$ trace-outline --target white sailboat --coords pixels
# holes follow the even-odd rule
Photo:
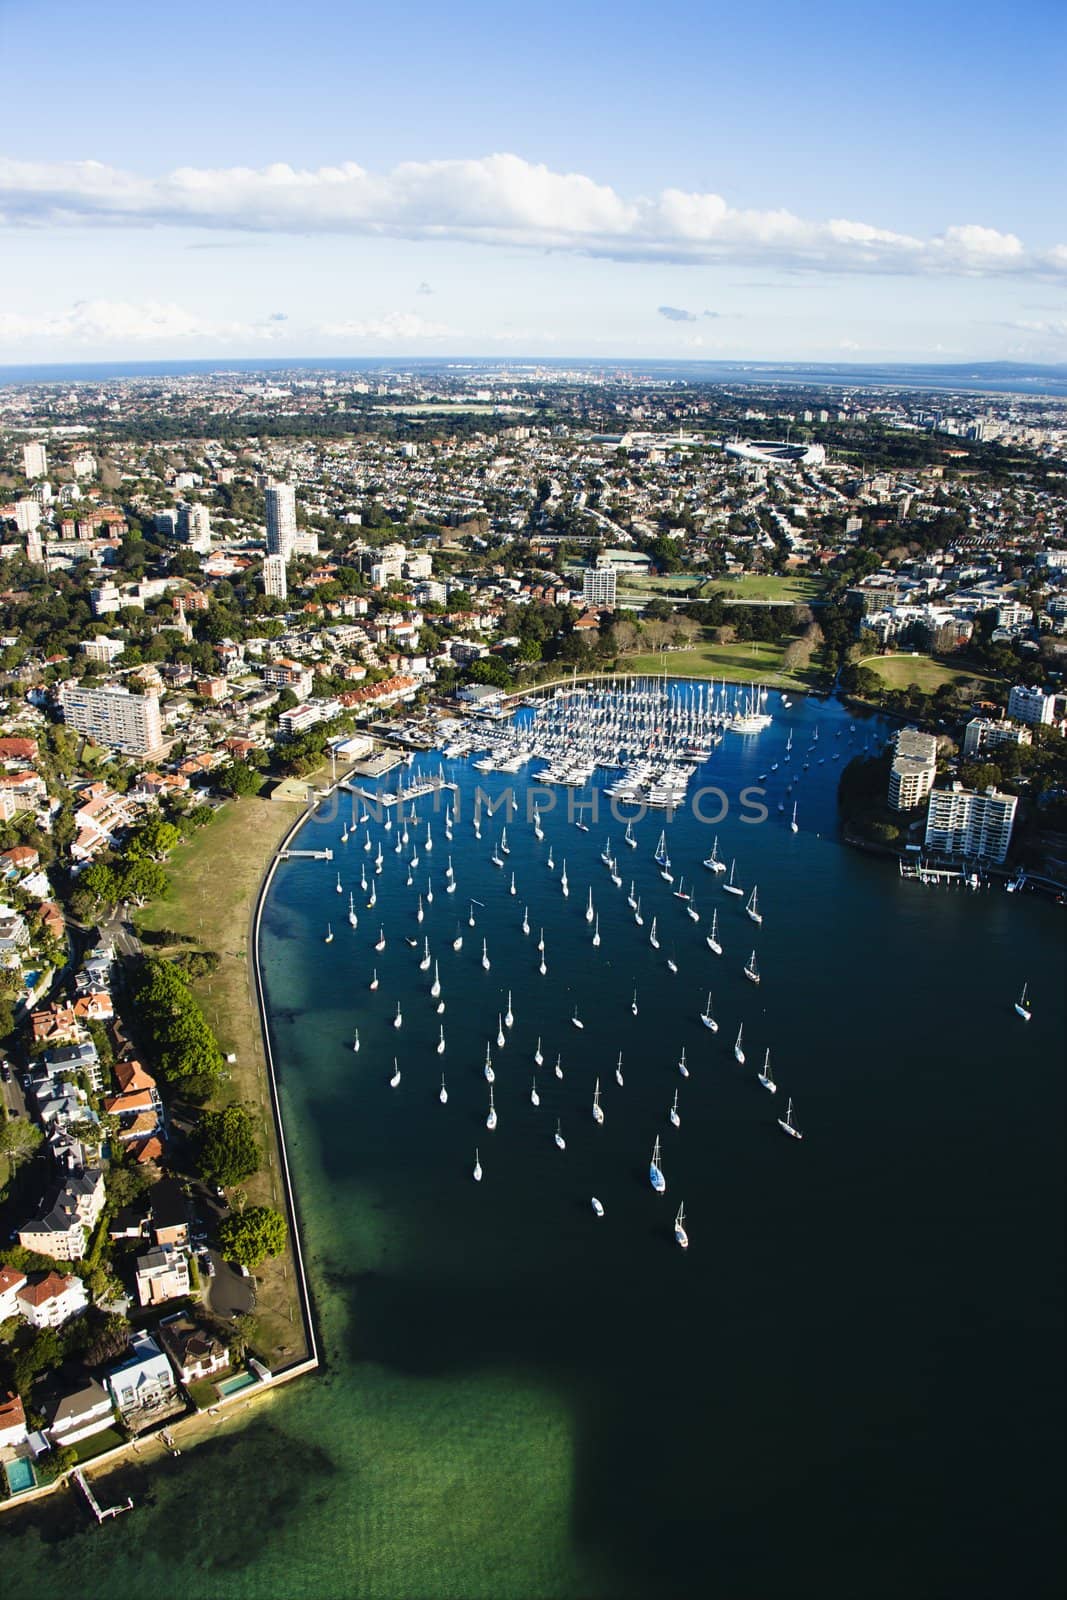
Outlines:
[[[517,894],[514,871],[510,874],[509,894],[514,897]]]
[[[594,947],[599,947],[601,942],[601,938],[599,930],[599,916],[597,912],[595,920],[594,935],[593,933],[592,943]]]
[[[395,1029],[399,1029],[402,1025],[402,1014],[400,1002],[397,1002],[397,1007],[395,1016],[393,1020],[393,1025]]]
[[[1023,1020],[1028,1022],[1031,1018],[1032,1013],[1028,996],[1028,983],[1024,982],[1023,988],[1019,999],[1015,1003],[1014,1009],[1018,1016]]]
[[[661,1169],[661,1143],[658,1136],[655,1141],[649,1168],[649,1177],[651,1185],[656,1192],[662,1194],[666,1189],[666,1181]]]
[[[791,1137],[800,1141],[803,1137],[803,1133],[793,1124],[793,1105],[791,1097],[788,1102],[786,1118],[778,1118],[779,1126]]]
[[[636,925],[640,926],[644,926],[644,920],[641,914],[641,897],[638,895],[637,906],[634,915],[634,920]]]
[[[328,944],[333,941],[333,937],[332,927],[328,921],[327,927],[327,931],[324,937],[324,942]]]
[[[540,1105],[540,1098],[537,1087],[537,1082],[536,1077],[532,1080],[531,1097],[531,1103],[536,1107]]]
[[[503,1027],[502,1018],[498,1012],[498,1023],[497,1044],[500,1049],[504,1048],[506,1041]]]
[[[637,991],[635,987],[633,994],[631,1005],[631,1011],[634,1016],[638,1016]]]
[[[369,987],[374,992],[379,986],[379,979],[375,968],[372,972],[372,979],[370,980]]]
[[[656,949],[660,948],[656,933],[657,925],[656,918],[654,915],[649,937],[650,946]]]
[[[701,1015],[701,1020],[704,1026],[713,1032],[718,1032],[718,1024],[712,1013],[712,1000],[711,991],[709,991],[704,1011]]]
[[[549,870],[555,870],[555,865],[553,853],[551,845],[547,857],[546,864]]]
[[[372,881],[370,895],[367,904],[367,909],[373,909],[376,905],[377,899],[375,886]]]
[[[432,904],[434,896],[433,897],[432,880],[427,879],[427,884],[426,901],[427,905]]]
[[[359,1029],[355,1029],[352,1048],[354,1052],[358,1053],[361,1047],[360,1044]]]
[[[380,927],[378,940],[375,943],[374,949],[378,952],[380,952],[384,950],[386,946],[386,940],[384,934],[384,929]]]
[[[424,851],[429,854],[433,849],[433,843],[431,829],[429,821],[427,825],[426,837],[424,843]]]
[[[528,936],[530,931],[530,926],[528,916],[528,907],[524,906],[523,918],[522,921],[521,928],[524,935]]]
[[[661,864],[666,860],[667,856],[666,833],[662,830],[654,852],[654,858],[656,862]]]
[[[534,1061],[539,1068],[543,1063],[544,1058],[541,1046],[541,1036],[538,1036],[536,1047],[534,1054]]]
[[[669,1116],[672,1125],[676,1127],[680,1127],[680,1116],[678,1110],[678,1100],[679,1092],[676,1088],[672,1105],[670,1109]]]
[[[769,1046],[766,1050],[763,1066],[758,1075],[758,1082],[772,1094],[777,1093],[777,1086],[773,1078],[770,1060]]]
[[[674,897],[682,901],[688,902],[692,896],[685,890],[684,881],[684,876],[679,878],[678,888],[673,891]]]
[[[603,1203],[595,1196],[591,1196],[591,1206],[594,1213],[598,1218],[603,1218],[605,1213]]]
[[[704,859],[702,864],[708,869],[717,874],[727,871],[725,864],[718,856],[718,840],[716,835],[709,857]]]
[[[439,977],[439,968],[436,959],[434,962],[434,979],[430,989],[430,995],[435,999],[439,997],[441,992],[441,985]]]
[[[486,971],[490,970],[491,963],[488,957],[486,940],[483,937],[483,949],[481,961],[482,968]]]
[[[592,1114],[594,1121],[600,1125],[604,1125],[604,1113],[600,1103],[600,1091],[599,1078],[597,1078],[595,1084],[592,1108]]]
[[[421,894],[419,894],[417,902],[417,909],[416,918],[417,922],[421,924],[424,920],[425,915],[422,898]]]
[[[588,893],[587,907],[585,913],[585,919],[588,924],[594,922],[594,911],[591,886]]]
[[[734,883],[735,863],[733,858],[730,864],[729,875],[727,880],[722,886],[724,892],[737,896],[742,896],[744,892],[742,888]]]
[[[706,937],[706,942],[709,948],[717,955],[722,955],[722,946],[718,938],[717,919],[717,909],[713,914],[711,930]]]
[[[661,867],[660,875],[663,880],[669,883],[674,883],[674,877],[671,871],[671,864],[669,856],[666,856]]]
[[[474,916],[474,903],[472,900],[469,904],[469,910],[468,925],[473,928],[476,924],[476,920]]]
[[[679,971],[676,959],[676,952],[672,946],[672,953],[666,963],[668,970],[675,974]]]
[[[637,842],[633,835],[632,828],[632,822],[628,821],[624,837],[624,843],[629,847],[633,849],[637,849]]]
[[[555,1076],[558,1080],[562,1080],[564,1075],[561,1062],[561,1055],[558,1053],[554,1069]]]
[[[476,1159],[473,1171],[473,1177],[475,1182],[481,1182],[483,1175],[483,1170],[478,1151],[476,1147]]]
[[[507,993],[507,1006],[504,1015],[504,1024],[508,1029],[512,1028],[514,1021],[514,1017],[512,1007],[512,997],[510,988]]]
[[[742,1043],[743,1027],[743,1023],[739,1028],[734,1048],[735,1057],[740,1064],[744,1064],[746,1058]]]
[[[579,1019],[576,1003],[572,1017],[572,1023],[578,1030],[584,1030],[584,1022]]]
[[[340,895],[343,891],[340,873],[338,872],[336,880],[336,893]]]
[[[566,867],[566,861],[564,857],[562,864],[560,883],[561,891],[564,897],[569,897],[569,885]]]
[[[616,1082],[620,1087],[624,1086],[624,1081],[622,1067],[623,1056],[620,1050],[615,1071]]]
[[[763,919],[758,907],[757,892],[757,887],[755,884],[746,905],[746,913],[751,920],[758,925],[762,925]]]
[[[634,880],[632,879],[627,897],[627,904],[631,910],[636,910],[637,905],[637,901],[634,890],[635,890]]]
[[[354,906],[353,892],[349,891],[349,897],[348,920],[350,925],[354,930],[358,925],[358,918]]]
[[[399,1086],[401,1079],[401,1072],[396,1058],[394,1056],[394,1071],[390,1081],[390,1087],[395,1088]]]
[[[689,1078],[689,1071],[686,1059],[685,1045],[682,1045],[678,1066],[679,1074],[685,1078]]]
[[[431,957],[428,943],[428,939],[424,939],[424,953],[419,963],[419,969],[423,971],[429,970],[431,963]]]
[[[498,1124],[498,1119],[495,1107],[492,1087],[490,1087],[489,1109],[486,1120],[486,1126],[489,1131],[494,1131]]]
[[[561,1131],[561,1120],[557,1118],[557,1127],[554,1136],[554,1141],[557,1147],[561,1150],[566,1150],[566,1142]]]
[[[697,908],[694,894],[690,902],[685,908],[687,916],[695,923],[699,924],[700,918],[700,914]]]
[[[448,1093],[444,1074],[442,1074],[440,1091],[439,1092],[439,1100],[441,1104],[446,1104],[448,1100]]]
[[[457,924],[457,931],[452,943],[453,950],[457,952],[462,949],[463,941],[463,936],[459,924]]]
[[[689,1239],[684,1224],[684,1205],[681,1205],[677,1214],[674,1226],[674,1237],[679,1246],[683,1249],[689,1249]]]
[[[505,825],[502,830],[500,844],[501,853],[504,855],[510,855],[510,849],[507,842],[507,830]]]
[[[543,976],[547,974],[547,966],[545,958],[544,947],[542,942],[538,971]]]
[[[495,1074],[492,1063],[490,1052],[490,1045],[487,1040],[486,1055],[483,1071],[484,1076],[487,1082],[491,1084],[495,1081]]]
[[[790,827],[793,833],[798,833],[797,810],[797,803],[794,802],[791,822]]]
[[[445,1040],[443,1032],[443,1026],[441,1026],[439,1034],[439,1039],[437,1047],[437,1053],[442,1055],[445,1051]]]
[[[747,963],[744,968],[744,974],[747,979],[758,986],[760,983],[760,974],[758,969],[755,950],[753,950]]]

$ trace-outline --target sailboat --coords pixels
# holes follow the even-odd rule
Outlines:
[[[663,880],[669,883],[674,883],[674,878],[670,869],[671,865],[669,856],[666,856],[661,867],[660,875]]]
[[[1014,1010],[1022,1020],[1029,1022],[1032,1014],[1028,997],[1028,983],[1024,983],[1019,1000],[1015,1002]]]
[[[549,870],[555,870],[555,865],[553,853],[551,845],[547,857],[546,864]]]
[[[742,1042],[743,1028],[743,1023],[739,1028],[734,1048],[735,1057],[740,1064],[744,1064],[746,1058],[743,1048]]]
[[[654,858],[656,862],[662,865],[667,858],[666,832],[662,830],[654,852]]]
[[[350,890],[349,897],[348,919],[351,927],[355,929],[358,925],[358,920],[354,905],[353,895]]]
[[[543,976],[547,974],[547,965],[545,960],[544,945],[542,941],[538,972]]]
[[[336,891],[339,895],[343,892],[340,874],[338,872],[336,880]]]
[[[560,882],[561,891],[564,897],[569,897],[569,886],[566,867],[565,857],[562,863],[562,868]]]
[[[489,1131],[493,1131],[497,1128],[498,1120],[497,1113],[495,1108],[492,1087],[490,1087],[489,1109],[486,1120],[486,1126]]]
[[[492,1065],[489,1042],[487,1040],[486,1055],[483,1071],[486,1081],[491,1084],[495,1081],[495,1073]]]
[[[512,1000],[510,988],[507,994],[507,1007],[504,1016],[504,1024],[509,1030],[513,1025],[514,1021],[514,1017],[512,1009]]]
[[[375,968],[372,972],[372,978],[369,984],[369,988],[373,991],[378,989],[379,983],[379,979]]]
[[[509,894],[514,897],[517,893],[514,872],[512,872],[510,877]]]
[[[420,924],[423,922],[425,915],[421,893],[418,897],[416,919]]]
[[[666,964],[668,968],[672,973],[677,974],[678,968],[675,949],[672,946],[672,954],[667,960]]]
[[[590,887],[588,895],[587,907],[585,913],[585,919],[587,923],[592,923],[594,919],[594,910],[592,898],[592,892]]]
[[[481,1182],[483,1175],[483,1170],[478,1151],[476,1147],[476,1159],[473,1171],[473,1177],[475,1182]]]
[[[798,832],[797,812],[797,803],[794,802],[792,815],[792,819],[790,825],[791,832],[796,833]]]
[[[593,1120],[602,1126],[604,1122],[604,1113],[600,1104],[600,1092],[599,1077],[595,1082],[592,1110]]]
[[[440,997],[441,987],[439,976],[439,968],[436,959],[434,962],[434,979],[430,989],[430,996],[434,998]]]
[[[444,1073],[442,1074],[441,1083],[441,1087],[439,1093],[439,1100],[441,1104],[446,1104],[448,1100],[448,1095]]]
[[[705,1009],[701,1015],[701,1020],[704,1026],[713,1032],[718,1032],[718,1024],[712,1013],[712,998],[710,990],[707,997]]]
[[[536,1076],[532,1079],[531,1098],[531,1102],[536,1108],[540,1103],[540,1098],[537,1087],[537,1081]]]
[[[637,991],[635,987],[633,994],[631,1006],[631,1011],[634,1016],[638,1015]]]
[[[601,942],[601,938],[599,930],[599,914],[597,913],[595,920],[594,935],[593,933],[592,943],[594,947],[599,947]]]
[[[510,854],[510,849],[507,843],[507,830],[505,825],[502,830],[500,842],[500,849],[502,854],[506,855]]]
[[[700,918],[700,914],[696,907],[695,893],[690,902],[686,907],[686,913],[692,921],[699,924]]]
[[[528,936],[530,931],[530,926],[528,916],[528,907],[524,906],[523,918],[521,926],[523,934]]]
[[[355,1030],[352,1048],[354,1052],[358,1053],[360,1049],[360,1040],[358,1028]]]
[[[711,929],[706,938],[706,942],[709,948],[717,955],[722,955],[722,947],[718,937],[717,920],[717,909],[713,914]]]
[[[659,942],[656,935],[656,918],[654,915],[649,937],[649,944],[655,949],[659,949]]]
[[[324,942],[328,944],[333,941],[332,927],[328,921],[327,927],[327,931],[324,937]]]
[[[374,866],[375,874],[379,876],[382,871],[384,859],[380,842],[375,859]]]
[[[621,1050],[617,1062],[615,1073],[616,1082],[620,1087],[624,1086],[624,1082],[622,1068],[622,1062],[623,1058]]]
[[[611,849],[611,841],[609,836],[606,840],[605,846],[600,858],[604,864],[610,866],[612,858]]]
[[[760,982],[760,976],[757,964],[755,949],[753,950],[747,963],[744,968],[744,976],[758,986]]]
[[[481,964],[484,970],[489,971],[490,969],[490,961],[488,957],[486,940],[483,937],[483,949],[481,961]]]
[[[673,891],[674,897],[682,901],[688,902],[692,896],[685,890],[684,883],[684,877],[680,877],[679,880],[678,888]]]
[[[637,849],[637,842],[632,833],[632,822],[628,821],[624,837],[624,843],[629,847],[633,849]]]
[[[456,934],[453,940],[452,945],[453,950],[457,952],[462,949],[463,941],[463,937],[460,926],[457,922],[457,927]]]
[[[424,851],[428,853],[432,852],[433,848],[432,834],[429,822],[428,821],[426,836],[424,843]]]
[[[763,918],[758,908],[757,891],[755,884],[746,905],[746,913],[751,920],[758,925],[762,925]]]
[[[793,1124],[793,1106],[791,1097],[788,1102],[786,1118],[778,1118],[779,1125],[783,1131],[793,1138],[799,1140],[803,1138],[803,1133]]]
[[[433,899],[432,880],[428,879],[427,882],[426,903],[428,905],[433,903]]]
[[[379,953],[385,949],[386,945],[386,941],[383,928],[381,926],[379,932],[379,937],[375,944],[374,948]]]
[[[758,1080],[763,1087],[773,1094],[777,1092],[777,1086],[773,1078],[770,1060],[769,1046],[766,1050],[764,1064],[758,1075]]]
[[[474,914],[474,903],[472,900],[469,905],[469,910],[468,925],[473,928],[476,924]]]
[[[440,1027],[439,1040],[437,1047],[437,1053],[442,1055],[445,1051],[445,1040],[443,1032],[443,1026]]]
[[[598,1218],[603,1218],[605,1213],[603,1203],[595,1196],[591,1196],[591,1206],[594,1213]]]
[[[643,918],[641,914],[641,897],[638,896],[636,909],[634,915],[635,924],[639,926],[643,926]]]
[[[362,869],[360,883],[362,892],[367,892],[368,884],[366,876],[365,869]]]
[[[390,1087],[395,1088],[399,1086],[401,1079],[401,1072],[398,1065],[397,1058],[394,1057],[394,1071],[390,1081]]]
[[[637,905],[637,901],[634,890],[635,889],[634,880],[631,880],[629,891],[627,898],[627,904],[631,910],[636,910]]]
[[[703,864],[705,867],[717,874],[726,871],[725,863],[720,860],[718,856],[718,840],[716,835],[709,857],[704,859]]]
[[[504,1048],[506,1041],[503,1027],[502,1018],[498,1012],[498,1027],[497,1042],[498,1048]]]
[[[493,865],[499,868],[503,868],[504,862],[502,855],[499,852],[499,846],[495,845],[490,859]]]
[[[661,1158],[661,1143],[658,1136],[655,1141],[649,1169],[649,1177],[651,1185],[656,1192],[662,1194],[666,1189],[666,1182],[660,1166]]]
[[[423,971],[429,970],[431,963],[431,957],[428,943],[428,939],[424,939],[424,953],[419,963],[419,969]]]
[[[679,1092],[676,1088],[672,1105],[669,1114],[670,1120],[673,1126],[680,1127],[680,1117],[678,1111],[678,1098]]]
[[[579,1019],[576,1003],[572,1017],[572,1023],[578,1030],[584,1030],[584,1023]]]
[[[684,1224],[684,1205],[681,1205],[675,1219],[674,1230],[675,1240],[682,1249],[689,1249],[689,1239]]]
[[[365,841],[363,846],[364,852],[369,853],[372,849],[372,845],[369,833],[369,828],[367,828],[365,834]]]
[[[744,892],[742,888],[734,883],[735,863],[732,858],[730,865],[729,874],[727,881],[722,886],[724,892],[737,896],[742,896]]]
[[[534,1054],[534,1061],[539,1068],[543,1063],[544,1058],[541,1046],[541,1036],[538,1035],[536,1047]]]
[[[540,815],[539,811],[535,806],[533,820],[535,838],[539,841],[543,840],[544,834],[540,824]]]
[[[367,904],[367,909],[372,909],[376,906],[377,900],[375,887],[372,881],[370,895]]]
[[[566,1150],[566,1142],[561,1131],[561,1120],[557,1118],[557,1126],[554,1137],[554,1141],[557,1147],[561,1150]]]
[[[400,1002],[398,1000],[396,1013],[393,1022],[394,1029],[399,1029],[402,1025],[402,1014]]]

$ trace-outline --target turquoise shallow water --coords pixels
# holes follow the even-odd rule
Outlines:
[[[468,818],[475,781],[493,795],[526,781],[455,768],[461,814],[451,849],[459,890],[447,897],[441,820],[409,888],[388,834],[374,913],[358,890],[363,840],[338,842],[347,810],[309,825],[303,843],[334,843],[345,890],[355,885],[360,927],[350,930],[332,866],[295,860],[279,870],[268,904],[262,946],[290,1148],[328,1367],[248,1426],[152,1473],[125,1473],[139,1510],[105,1529],[87,1529],[75,1505],[17,1515],[11,1561],[37,1595],[67,1594],[73,1561],[83,1595],[210,1590],[220,1596],[721,1594],[725,1596],[1051,1593],[1059,1577],[1054,1515],[1060,1483],[1062,912],[1028,898],[921,889],[835,842],[834,786],[844,759],[865,737],[835,705],[800,701],[757,740],[726,739],[704,774],[735,802],[716,830],[680,814],[669,827],[674,869],[694,878],[703,925],[716,904],[725,956],[714,957],[651,860],[662,816],[640,821],[633,853],[613,820],[579,834],[559,812],[546,816],[544,844],[516,817],[504,872],[489,864],[496,821],[475,841]],[[765,922],[758,931],[699,865],[715,830],[746,888],[757,881]],[[741,822],[736,795],[781,756],[792,725],[794,761],[769,777],[770,815],[761,826]],[[817,719],[821,738],[798,790],[800,833],[776,809],[786,775],[796,773]],[[408,939],[426,936],[439,962],[446,1012],[438,1018]],[[488,1133],[483,1059],[491,1038],[499,1128]],[[667,1196],[651,1193],[646,1170],[654,1137],[661,1135]],[[806,1140],[794,1145],[776,1127],[789,1092]],[[753,1078],[768,1044],[781,1090],[773,1100]],[[599,855],[610,830],[625,886],[615,890]],[[684,1200],[692,1247],[683,1254],[671,1237],[677,1201]],[[1020,1024],[1010,1004],[1028,977],[1035,1020]],[[539,1109],[529,1103],[536,1037],[544,1040]],[[494,1042],[509,987],[516,1019],[502,1050]],[[599,951],[583,915],[589,885],[602,921]],[[639,931],[625,902],[632,875],[647,919]],[[764,981],[756,990],[740,971],[755,944]],[[710,983],[719,1035],[698,1021]],[[431,879],[434,897],[418,925],[414,897]],[[545,927],[547,977],[536,972],[538,927]],[[731,1049],[742,1021],[748,1062],[742,1070]],[[598,1074],[606,1123],[589,1115]],[[646,942],[654,912],[662,950]],[[486,1176],[470,1180],[477,1145]],[[681,1128],[667,1117],[677,1087]],[[564,854],[572,893],[559,892]]]

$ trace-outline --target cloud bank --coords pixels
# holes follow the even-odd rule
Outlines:
[[[204,317],[173,303],[150,301],[139,303],[97,299],[80,301],[58,312],[27,314],[0,311],[0,342],[9,343],[55,339],[66,345],[128,343],[165,343],[205,339],[222,342],[280,338],[286,314],[276,312],[264,323],[221,321]]]
[[[928,239],[849,219],[807,220],[787,210],[738,209],[715,193],[666,188],[655,196],[629,198],[581,173],[561,173],[504,152],[476,159],[404,162],[386,173],[373,174],[354,162],[304,171],[281,163],[262,168],[180,168],[161,176],[143,176],[91,161],[48,163],[0,159],[0,226],[172,226],[282,233],[347,234],[558,250],[620,260],[700,264],[733,261],[795,270],[983,276],[1026,275],[1067,276],[1067,243],[1042,252],[1028,248],[1017,236],[977,223],[952,223]]]

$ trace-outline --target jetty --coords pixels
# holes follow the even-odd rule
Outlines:
[[[128,1497],[126,1501],[109,1507],[101,1507],[81,1468],[77,1468],[72,1474],[72,1479],[83,1493],[98,1524],[108,1519],[133,1509],[133,1501]]]
[[[372,807],[389,808],[416,800],[427,795],[444,791],[456,791],[457,785],[441,776],[435,776],[394,791],[377,792],[349,782],[344,782],[340,786]]]
[[[321,850],[283,848],[278,853],[278,858],[282,860],[299,859],[297,858],[331,861],[333,860],[333,851],[329,847]]]

